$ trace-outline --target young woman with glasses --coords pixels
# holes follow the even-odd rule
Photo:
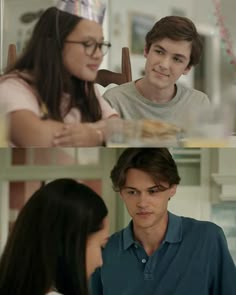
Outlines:
[[[9,134],[11,143],[15,146],[21,147],[36,146],[46,147],[53,146],[93,146],[102,145],[104,141],[104,130],[107,119],[117,115],[116,111],[109,106],[98,93],[94,87],[94,83],[100,65],[111,44],[104,41],[101,24],[51,7],[42,14],[24,51],[13,66],[8,69],[0,81],[0,108],[4,108],[9,116]]]

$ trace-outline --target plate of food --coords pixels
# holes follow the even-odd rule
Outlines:
[[[146,119],[138,120],[132,120],[112,119],[107,126],[106,139],[107,137],[107,146],[146,146],[144,147],[153,146],[179,146],[179,139],[183,133],[183,129],[174,124],[159,120]]]

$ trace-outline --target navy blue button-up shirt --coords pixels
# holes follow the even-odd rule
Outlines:
[[[142,246],[133,238],[132,223],[126,228],[115,234],[111,237],[103,253],[103,266],[96,271],[91,279],[91,283],[92,295],[184,295],[236,295],[236,268],[228,249],[225,237],[221,228],[210,222],[198,221],[190,218],[180,217],[168,212],[169,216],[167,231],[164,240],[158,249],[150,256],[148,256]]]

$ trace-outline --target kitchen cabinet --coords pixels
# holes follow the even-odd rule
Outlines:
[[[221,149],[215,149],[212,155],[214,163],[213,167],[212,180],[212,203],[218,203],[224,201],[236,201],[236,148],[223,148]]]

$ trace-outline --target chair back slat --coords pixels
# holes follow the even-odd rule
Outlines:
[[[7,66],[8,67],[12,66],[15,62],[17,58],[16,48],[15,44],[10,44],[8,48]]]
[[[129,48],[125,47],[122,48],[121,67],[121,73],[113,72],[109,70],[102,69],[98,71],[96,82],[104,87],[108,86],[110,84],[114,84],[112,83],[119,85],[132,81],[132,75],[130,57],[129,52]]]
[[[113,83],[119,85],[132,81],[131,63],[130,60],[129,48],[125,47],[122,48],[121,67],[121,73],[113,72],[109,70],[102,69],[98,71],[96,82],[104,87],[108,86],[108,85]],[[8,48],[7,67],[8,67],[12,66],[15,62],[17,58],[17,55],[16,48],[15,44],[10,44]]]

